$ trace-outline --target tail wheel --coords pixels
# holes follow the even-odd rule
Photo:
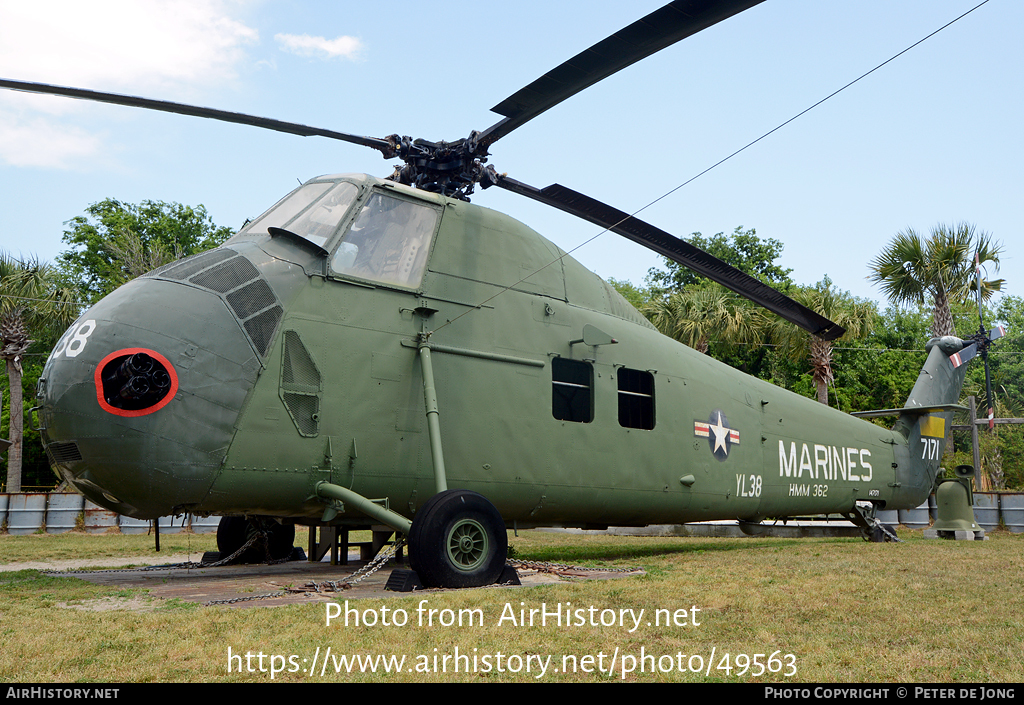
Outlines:
[[[880,523],[878,526],[871,530],[870,537],[870,542],[876,542],[881,543],[894,541],[896,536],[896,530],[890,525]]]
[[[504,567],[507,551],[507,536],[504,522],[495,507],[483,495],[467,490],[447,490],[432,497],[416,515],[409,533],[410,563],[426,587],[478,587],[496,582]]]

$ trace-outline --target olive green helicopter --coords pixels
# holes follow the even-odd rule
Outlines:
[[[121,287],[82,314],[53,349],[38,384],[36,415],[48,458],[58,474],[93,502],[140,520],[181,513],[258,518],[268,526],[276,551],[290,551],[295,525],[350,528],[383,525],[407,538],[412,566],[426,586],[461,587],[494,583],[505,570],[508,527],[600,527],[731,519],[753,526],[767,518],[836,513],[847,516],[877,540],[887,537],[876,510],[917,507],[931,493],[965,373],[958,361],[988,342],[946,338],[930,341],[928,360],[904,408],[879,412],[899,417],[891,431],[740,373],[661,334],[610,286],[539,234],[510,217],[468,202],[476,186],[502,188],[560,209],[641,244],[729,288],[815,335],[831,340],[844,334],[843,328],[684,241],[615,208],[556,183],[540,189],[515,180],[487,164],[491,145],[548,109],[624,67],[763,1],[757,0],[676,0],[596,44],[493,107],[498,123],[450,143],[399,136],[365,137],[235,113],[131,96],[2,79],[1,87],[197,116],[367,146],[400,163],[388,179],[353,173],[317,177],[300,186],[216,249],[165,265]],[[226,530],[222,552],[240,547],[245,532]]]

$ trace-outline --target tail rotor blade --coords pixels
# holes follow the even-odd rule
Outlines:
[[[954,368],[957,368],[964,364],[977,355],[977,343],[971,343],[960,351],[950,356],[949,358]]]

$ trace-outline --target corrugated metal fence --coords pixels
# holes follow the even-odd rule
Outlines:
[[[41,493],[0,493],[0,526],[6,533],[14,535],[29,535],[44,529],[46,533],[62,533],[78,528],[90,533],[105,533],[116,528],[126,534],[146,533],[151,530],[151,521],[138,520],[109,511],[74,493]],[[178,515],[158,518],[160,534],[178,533],[190,526],[194,533],[214,533],[217,529],[221,517],[216,516],[207,518]]]
[[[80,528],[90,533],[104,533],[116,527],[126,534],[146,533],[150,530],[151,522],[120,515],[102,508],[75,493],[0,493],[0,529],[12,535],[30,535],[42,529],[49,533],[60,533]],[[993,531],[1001,525],[1012,533],[1024,533],[1024,493],[990,493],[974,492],[974,511],[977,523],[987,531]],[[188,525],[194,533],[215,533],[221,517],[193,517],[180,515],[162,517],[158,520],[161,534],[179,533]],[[886,523],[901,524],[913,529],[929,528],[929,518],[934,519],[934,495],[929,502],[914,510],[883,512],[879,518]]]

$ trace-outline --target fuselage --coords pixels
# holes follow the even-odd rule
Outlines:
[[[850,511],[858,500],[890,507],[916,507],[927,495],[937,462],[929,442],[882,428],[747,376],[660,334],[610,286],[524,224],[491,210],[362,175],[339,175],[310,181],[218,249],[166,266],[126,285],[85,313],[65,334],[47,364],[39,390],[44,441],[55,468],[91,499],[122,513],[146,519],[173,512],[268,515],[314,524],[325,512],[315,486],[325,481],[386,502],[392,510],[409,517],[436,492],[416,338],[429,332],[448,487],[476,490],[496,505],[508,525],[625,525]],[[602,331],[617,342],[591,345],[584,341],[584,325]],[[364,524],[367,518],[349,510],[336,520]]]

